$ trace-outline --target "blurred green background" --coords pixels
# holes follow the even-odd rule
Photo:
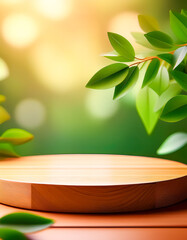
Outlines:
[[[7,99],[5,105],[12,117],[12,118],[1,126],[1,132],[8,128],[19,127],[31,132],[36,136],[33,141],[17,148],[20,154],[27,155],[65,153],[102,153],[156,156],[156,150],[166,137],[177,131],[186,131],[186,120],[176,123],[169,123],[159,122],[151,137],[147,135],[135,109],[134,95],[130,94],[118,101],[112,101],[112,91],[99,91],[86,89],[85,84],[95,72],[103,66],[112,62],[99,55],[112,50],[107,37],[107,31],[112,31],[124,35],[139,51],[140,47],[136,44],[131,36],[130,31],[141,31],[138,25],[137,14],[144,14],[152,15],[158,19],[163,29],[168,29],[169,23],[169,9],[178,11],[182,8],[187,8],[186,0],[159,0],[155,1],[143,0],[40,0],[0,0],[0,58],[0,79],[7,78],[1,82],[1,94],[6,95]],[[181,151],[163,157],[187,163],[187,148],[183,148]]]

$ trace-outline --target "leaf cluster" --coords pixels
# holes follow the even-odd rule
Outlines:
[[[186,93],[187,89],[187,11],[182,9],[181,13],[170,11],[170,26],[174,35],[172,36],[160,30],[159,24],[155,18],[145,15],[138,15],[139,25],[145,33],[132,33],[137,43],[150,49],[150,51],[156,53],[152,56],[142,57],[137,56],[133,47],[129,41],[124,37],[116,33],[109,32],[108,37],[114,51],[103,55],[107,58],[116,62],[101,69],[93,76],[87,84],[86,87],[96,89],[103,89],[114,88],[114,92],[113,99],[118,99],[124,96],[136,86],[137,82],[139,82],[140,87],[136,97],[136,105],[137,111],[143,123],[148,134],[151,134],[155,127],[159,119],[166,122],[175,122],[183,120],[187,117],[187,97]],[[139,72],[144,70],[145,72],[143,80],[139,77]]]

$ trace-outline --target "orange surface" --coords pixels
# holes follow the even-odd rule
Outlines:
[[[50,213],[32,211],[33,213],[52,218],[55,220],[55,224],[48,229],[29,235],[29,239],[34,240],[50,240],[52,239],[59,240],[121,240],[127,239],[128,240],[187,240],[187,200],[185,202],[169,207],[152,211],[146,211],[141,213],[115,214],[91,214],[72,214]],[[9,213],[21,211],[32,212],[21,209],[11,207],[0,204],[0,217]]]
[[[0,217],[6,214],[19,211],[30,212],[46,217],[53,218],[55,221],[54,227],[147,227],[182,227],[187,228],[187,201],[180,203],[170,207],[154,210],[141,212],[137,213],[115,214],[72,214],[52,213],[46,212],[30,211],[22,209],[12,207],[0,204]]]
[[[186,240],[187,238],[187,229],[175,228],[176,229],[166,228],[168,229],[161,228],[157,229],[151,228],[147,229],[143,228],[125,228],[121,229],[117,228],[113,229],[100,228],[100,229],[96,228],[92,229],[85,228],[77,229],[70,229],[64,228],[66,229],[52,229],[46,230],[42,232],[30,235],[30,236],[32,240],[49,240],[53,239],[58,240]]]

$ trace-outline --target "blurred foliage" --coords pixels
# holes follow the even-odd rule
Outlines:
[[[159,122],[151,136],[147,136],[135,110],[135,99],[133,94],[129,94],[122,99],[115,103],[111,103],[112,94],[108,89],[105,96],[98,92],[93,93],[84,87],[88,79],[102,66],[111,62],[99,56],[100,52],[108,52],[110,48],[106,33],[107,31],[114,32],[127,36],[128,40],[133,41],[130,33],[139,31],[137,18],[138,14],[148,14],[158,18],[164,29],[168,29],[168,13],[169,9],[179,10],[186,7],[186,1],[175,1],[171,0],[151,2],[147,0],[132,0],[122,1],[104,0],[88,1],[84,0],[52,1],[54,7],[56,2],[68,2],[61,12],[60,5],[56,10],[52,7],[45,9],[35,3],[38,1],[13,0],[6,0],[2,0],[0,8],[0,35],[1,45],[0,54],[7,64],[9,68],[10,75],[6,80],[1,82],[1,91],[8,97],[4,105],[13,118],[1,125],[2,134],[6,129],[13,127],[21,127],[32,132],[35,136],[35,140],[17,148],[20,154],[27,155],[62,153],[105,153],[156,156],[156,151],[163,140],[173,132],[183,132],[186,126],[185,119],[179,123],[169,123]],[[186,148],[171,155],[166,158],[186,162]],[[30,35],[25,34],[30,27],[33,37],[29,40]],[[142,51],[134,41],[136,51]],[[25,24],[20,23],[21,19],[26,19]],[[50,0],[45,0],[46,5]],[[36,125],[30,125],[34,121]],[[18,18],[20,13],[22,17]]]

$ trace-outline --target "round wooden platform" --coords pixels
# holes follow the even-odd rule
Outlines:
[[[152,158],[116,155],[49,155],[47,156],[37,156],[23,157],[16,159],[6,159],[0,161],[0,202],[9,205],[28,209],[59,212],[100,213],[117,212],[124,212],[146,210],[167,206],[178,202],[187,199],[187,166],[181,163],[172,161]]]

